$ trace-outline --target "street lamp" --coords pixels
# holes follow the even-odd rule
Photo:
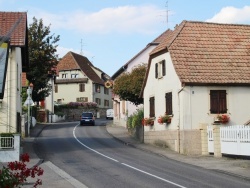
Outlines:
[[[32,96],[33,85],[31,82],[29,86],[28,85],[27,94],[28,96],[24,104],[25,105],[29,106],[28,107],[28,122],[27,120],[28,124],[28,136],[30,136],[30,127],[31,123],[30,116],[30,106],[34,105],[33,104],[33,101],[31,96]]]

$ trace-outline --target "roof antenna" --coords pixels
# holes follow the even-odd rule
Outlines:
[[[166,6],[165,4],[166,10],[166,19],[167,25],[167,29],[169,29],[168,24],[168,11],[169,13],[168,5],[168,1],[166,1]]]
[[[83,45],[82,38],[80,44],[81,42],[81,48],[80,55],[83,55],[83,51],[82,50]]]

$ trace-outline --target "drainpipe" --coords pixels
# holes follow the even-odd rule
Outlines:
[[[180,95],[179,97],[180,94],[183,90],[185,86],[183,86],[178,92],[178,105],[179,109],[178,107],[179,111],[178,117],[179,115],[178,124],[178,145],[179,145],[178,149],[178,153],[180,153]]]

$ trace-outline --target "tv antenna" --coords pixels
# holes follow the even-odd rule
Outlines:
[[[168,1],[166,1],[166,6],[165,4],[166,10],[166,17],[167,29],[169,28],[168,25],[168,20],[169,12],[168,5]]]
[[[80,44],[81,42],[81,48],[80,55],[83,55],[83,48],[82,50],[84,43],[83,45],[83,41],[82,38]]]

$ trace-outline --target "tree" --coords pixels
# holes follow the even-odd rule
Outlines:
[[[48,82],[50,78],[49,75],[55,75],[56,67],[58,63],[58,55],[56,54],[57,50],[56,49],[58,45],[56,44],[60,39],[60,35],[56,36],[50,34],[50,26],[44,26],[42,19],[38,20],[33,16],[33,23],[29,25],[28,34],[29,58],[29,64],[30,62],[29,70],[27,73],[27,78],[29,82],[33,84],[33,89],[32,96],[33,100],[37,103],[47,97],[52,89],[50,84]]]
[[[129,101],[135,104],[136,105],[142,104],[143,102],[143,98],[140,98],[140,96],[141,86],[142,86],[146,71],[146,66],[145,64],[141,64],[133,68],[134,69],[130,72],[132,73],[124,73],[116,79],[114,85],[113,90],[114,94],[119,95],[120,99]]]

